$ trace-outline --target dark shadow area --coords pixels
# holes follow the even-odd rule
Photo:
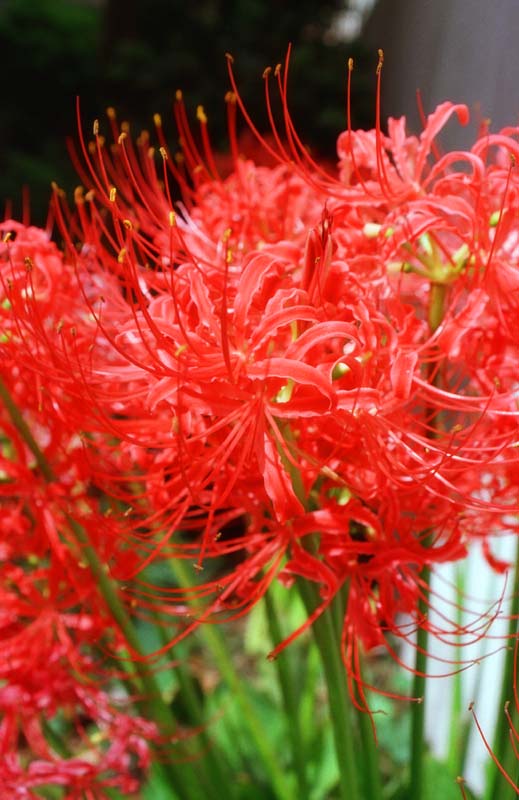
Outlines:
[[[76,136],[75,97],[80,95],[85,131],[90,131],[94,118],[103,119],[107,105],[116,107],[119,119],[128,119],[136,136],[142,128],[151,128],[153,113],[161,113],[170,145],[175,146],[176,133],[171,110],[176,88],[182,88],[191,119],[196,120],[196,106],[202,103],[209,119],[211,136],[217,150],[227,150],[224,96],[229,87],[225,51],[233,53],[240,91],[260,129],[267,129],[262,74],[265,67],[283,61],[290,41],[293,46],[289,95],[290,109],[303,141],[319,156],[334,159],[336,135],[345,127],[346,58],[354,56],[356,64],[352,109],[354,126],[372,125],[374,52],[366,52],[359,43],[335,43],[330,35],[337,14],[346,7],[342,0],[320,3],[318,9],[312,0],[264,3],[259,0],[207,0],[184,4],[171,0],[110,0],[94,2],[63,0],[7,0],[0,7],[0,49],[5,67],[0,114],[0,204],[12,201],[12,214],[21,216],[23,186],[29,187],[32,220],[41,225],[45,219],[51,183],[53,179],[69,193],[78,182],[66,151],[66,137]]]

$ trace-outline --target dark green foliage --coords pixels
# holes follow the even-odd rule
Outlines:
[[[103,3],[89,3],[84,0],[7,0],[0,8],[0,46],[5,67],[0,116],[0,203],[12,198],[16,215],[20,213],[21,185],[30,187],[33,220],[41,224],[45,217],[51,179],[70,190],[77,181],[66,154],[65,137],[75,135],[75,96],[80,95],[85,126],[90,131],[92,119],[103,115],[107,105],[116,107],[120,117],[131,120],[134,133],[150,125],[155,111],[162,113],[170,139],[174,144],[175,130],[170,116],[175,89],[182,88],[189,111],[194,113],[197,104],[203,104],[209,119],[212,139],[218,149],[227,149],[224,95],[229,87],[224,54],[232,51],[241,92],[259,128],[266,129],[262,74],[265,67],[283,61],[289,41],[293,44],[289,107],[303,139],[318,154],[334,158],[336,134],[345,126],[344,104],[347,57],[356,57],[353,109],[355,125],[371,124],[373,77],[366,78],[366,59],[359,47],[325,43],[336,12],[344,8],[343,0],[331,0],[318,5],[307,0],[266,3],[255,0],[205,0],[179,3],[172,0],[107,0]],[[370,73],[376,59],[373,53],[368,57]]]
[[[65,135],[74,131],[74,99],[77,94],[92,97],[96,78],[96,50],[100,26],[99,14],[93,6],[59,0],[9,0],[0,7],[0,50],[4,67],[0,113],[0,200],[12,199],[15,211],[19,213],[22,184],[28,186],[35,204],[38,221],[43,221],[48,200],[51,180],[55,179],[73,185],[73,171],[68,162],[65,145]]]

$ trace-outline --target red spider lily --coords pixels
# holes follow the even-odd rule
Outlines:
[[[403,119],[368,133],[348,130],[339,138],[340,169],[333,176],[314,163],[297,135],[288,111],[286,70],[275,69],[283,107],[282,133],[271,112],[267,75],[267,101],[273,136],[266,142],[249,123],[278,166],[260,167],[238,155],[234,122],[236,105],[247,115],[236,86],[229,104],[234,170],[224,179],[219,178],[210,147],[205,114],[199,113],[200,145],[188,126],[182,98],[177,97],[176,116],[184,147],[184,169],[168,152],[160,121],[156,119],[161,157],[158,169],[146,135],[133,144],[110,113],[114,146],[109,152],[95,124],[92,147],[81,139],[78,165],[88,192],[77,191],[74,215],[56,190],[55,214],[67,247],[62,268],[76,294],[69,307],[43,308],[38,292],[40,264],[25,272],[22,228],[6,252],[5,295],[12,309],[8,343],[53,399],[48,411],[81,430],[91,480],[111,498],[117,524],[112,558],[122,579],[133,578],[154,559],[190,558],[200,567],[216,558],[224,573],[188,591],[149,586],[144,575],[126,591],[144,613],[157,607],[177,618],[191,601],[206,601],[197,618],[173,642],[207,619],[234,618],[246,613],[277,577],[288,585],[295,575],[319,585],[322,599],[304,627],[322,613],[343,586],[349,587],[343,633],[343,657],[350,677],[359,681],[358,643],[368,648],[385,642],[388,631],[407,639],[402,614],[441,636],[457,630],[454,622],[435,630],[417,608],[427,593],[419,574],[422,567],[463,558],[469,538],[487,538],[517,511],[517,343],[514,335],[518,176],[504,156],[516,153],[515,129],[478,141],[470,152],[438,156],[433,139],[454,112],[464,122],[467,109],[446,103],[429,116],[420,139],[406,136]],[[169,183],[177,181],[183,200],[174,205]],[[224,536],[225,527],[240,520],[243,525]]]
[[[39,788],[52,784],[63,787],[65,798],[106,797],[105,789],[116,787],[126,794],[136,791],[150,759],[150,744],[159,738],[154,724],[128,714],[123,703],[112,698],[111,679],[121,677],[101,667],[97,648],[110,646],[116,651],[124,645],[68,524],[71,517],[82,524],[98,554],[116,575],[121,562],[127,571],[132,555],[123,551],[117,521],[102,514],[91,477],[87,450],[72,416],[66,414],[70,399],[59,405],[53,384],[46,383],[37,360],[39,348],[51,354],[56,338],[63,342],[55,328],[59,320],[68,325],[73,321],[79,332],[85,312],[83,302],[73,305],[78,286],[73,272],[65,270],[61,255],[43,231],[8,222],[9,236],[2,246],[0,269],[2,285],[0,371],[3,383],[31,429],[47,464],[52,464],[54,479],[51,483],[5,407],[0,408],[0,639],[2,651],[0,670],[0,796],[40,797]],[[65,722],[68,741],[55,744]]]

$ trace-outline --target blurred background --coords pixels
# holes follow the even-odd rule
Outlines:
[[[355,126],[372,126],[374,71],[377,52],[362,45],[358,35],[372,0],[324,0],[316,7],[314,0],[279,0],[270,4],[259,0],[199,0],[190,3],[167,0],[0,0],[0,50],[4,67],[0,115],[0,209],[10,200],[15,217],[21,213],[22,186],[29,187],[32,221],[44,223],[52,179],[69,192],[78,182],[66,151],[66,139],[76,135],[75,97],[80,96],[84,128],[90,133],[94,118],[100,118],[102,131],[106,106],[115,106],[119,119],[128,119],[136,136],[142,128],[151,128],[155,111],[162,115],[169,142],[174,148],[176,133],[171,111],[175,90],[181,87],[191,118],[196,121],[196,106],[202,103],[209,118],[211,136],[216,149],[227,151],[224,95],[229,88],[225,52],[232,52],[241,93],[259,127],[266,129],[262,73],[265,67],[283,61],[289,41],[293,44],[290,96],[290,108],[303,139],[319,156],[334,157],[336,136],[345,125],[344,99],[347,57],[354,56],[357,65],[353,105]]]

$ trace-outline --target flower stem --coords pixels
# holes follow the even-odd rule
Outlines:
[[[366,711],[358,710],[357,717],[362,745],[364,761],[364,768],[363,773],[365,797],[369,798],[369,800],[382,800],[382,791],[379,760],[372,721]]]
[[[362,776],[362,793],[371,800],[382,800],[382,789],[380,777],[380,767],[377,749],[375,732],[372,719],[367,711],[356,708],[355,713],[362,746],[362,761],[363,765]],[[336,601],[333,605],[337,641],[340,646],[342,630],[344,622],[344,610],[347,604],[348,588],[343,586]]]
[[[441,323],[444,315],[444,309],[447,287],[445,284],[437,283],[431,283],[429,301],[429,310],[428,315],[430,331],[434,333]]]
[[[358,759],[355,753],[353,745],[354,728],[352,723],[351,706],[346,683],[344,665],[341,656],[341,645],[334,622],[334,606],[341,601],[341,597],[337,595],[333,602],[313,624],[312,629],[320,655],[328,691],[328,704],[333,730],[335,747],[339,771],[339,800],[360,800],[357,770]],[[304,603],[309,613],[314,610],[320,599],[315,588],[306,581],[300,579],[298,586]]]
[[[220,631],[216,626],[209,623],[200,625],[199,629],[201,638],[205,641],[207,648],[212,654],[220,674],[229,688],[241,711],[257,750],[272,781],[273,787],[279,800],[293,800],[293,794],[292,787],[280,765],[278,757],[271,747],[268,733],[256,714],[244,689],[242,680],[236,671]],[[181,587],[189,587],[192,583],[185,562],[180,559],[171,559],[170,564],[172,571]]]
[[[421,583],[423,588],[418,603],[419,626],[417,635],[413,685],[412,693],[415,698],[420,698],[414,704],[412,713],[411,728],[410,777],[410,796],[415,800],[422,800],[424,787],[423,783],[425,748],[425,698],[427,658],[428,632],[425,622],[429,610],[428,605],[429,585],[431,573],[429,566],[425,566],[420,573]],[[432,281],[430,285],[428,319],[430,332],[434,333],[442,322],[444,316],[447,285]],[[440,416],[437,411],[433,410],[425,415],[430,418],[429,438],[434,439],[441,423]],[[440,373],[432,361],[429,365],[428,378],[430,383],[438,385],[440,381]],[[430,538],[424,542],[424,548],[430,543]]]
[[[332,723],[339,774],[339,787],[341,800],[360,800],[358,780],[357,761],[353,746],[354,729],[352,723],[351,706],[346,684],[345,670],[341,655],[341,628],[336,623],[337,618],[343,619],[344,599],[340,591],[326,610],[312,625],[313,634],[318,648],[328,690],[328,705]],[[281,449],[279,449],[281,460],[290,475],[294,492],[305,508],[310,505],[305,493],[301,473],[288,459]],[[304,580],[298,580],[299,591],[307,611],[311,614],[320,602],[319,594],[315,586]],[[282,426],[283,435],[288,446],[293,449],[294,437],[289,425]],[[318,542],[314,539],[307,542],[309,549],[316,549]]]
[[[306,757],[303,736],[300,723],[300,712],[297,694],[295,690],[295,677],[290,653],[284,650],[275,661],[284,705],[292,751],[292,761],[298,782],[299,796],[303,798],[309,795],[306,771]],[[264,598],[267,621],[273,643],[282,642],[283,636],[273,600],[267,591]]]
[[[425,697],[428,631],[425,625],[420,624],[417,635],[416,652],[412,693],[413,697],[420,698],[413,705],[411,724],[410,790],[410,796],[415,800],[422,800],[424,786],[423,782],[425,747]],[[420,620],[424,618],[428,612],[427,597],[421,596],[417,607]],[[421,578],[424,584],[428,584],[430,577],[430,569],[426,566],[421,573]]]

